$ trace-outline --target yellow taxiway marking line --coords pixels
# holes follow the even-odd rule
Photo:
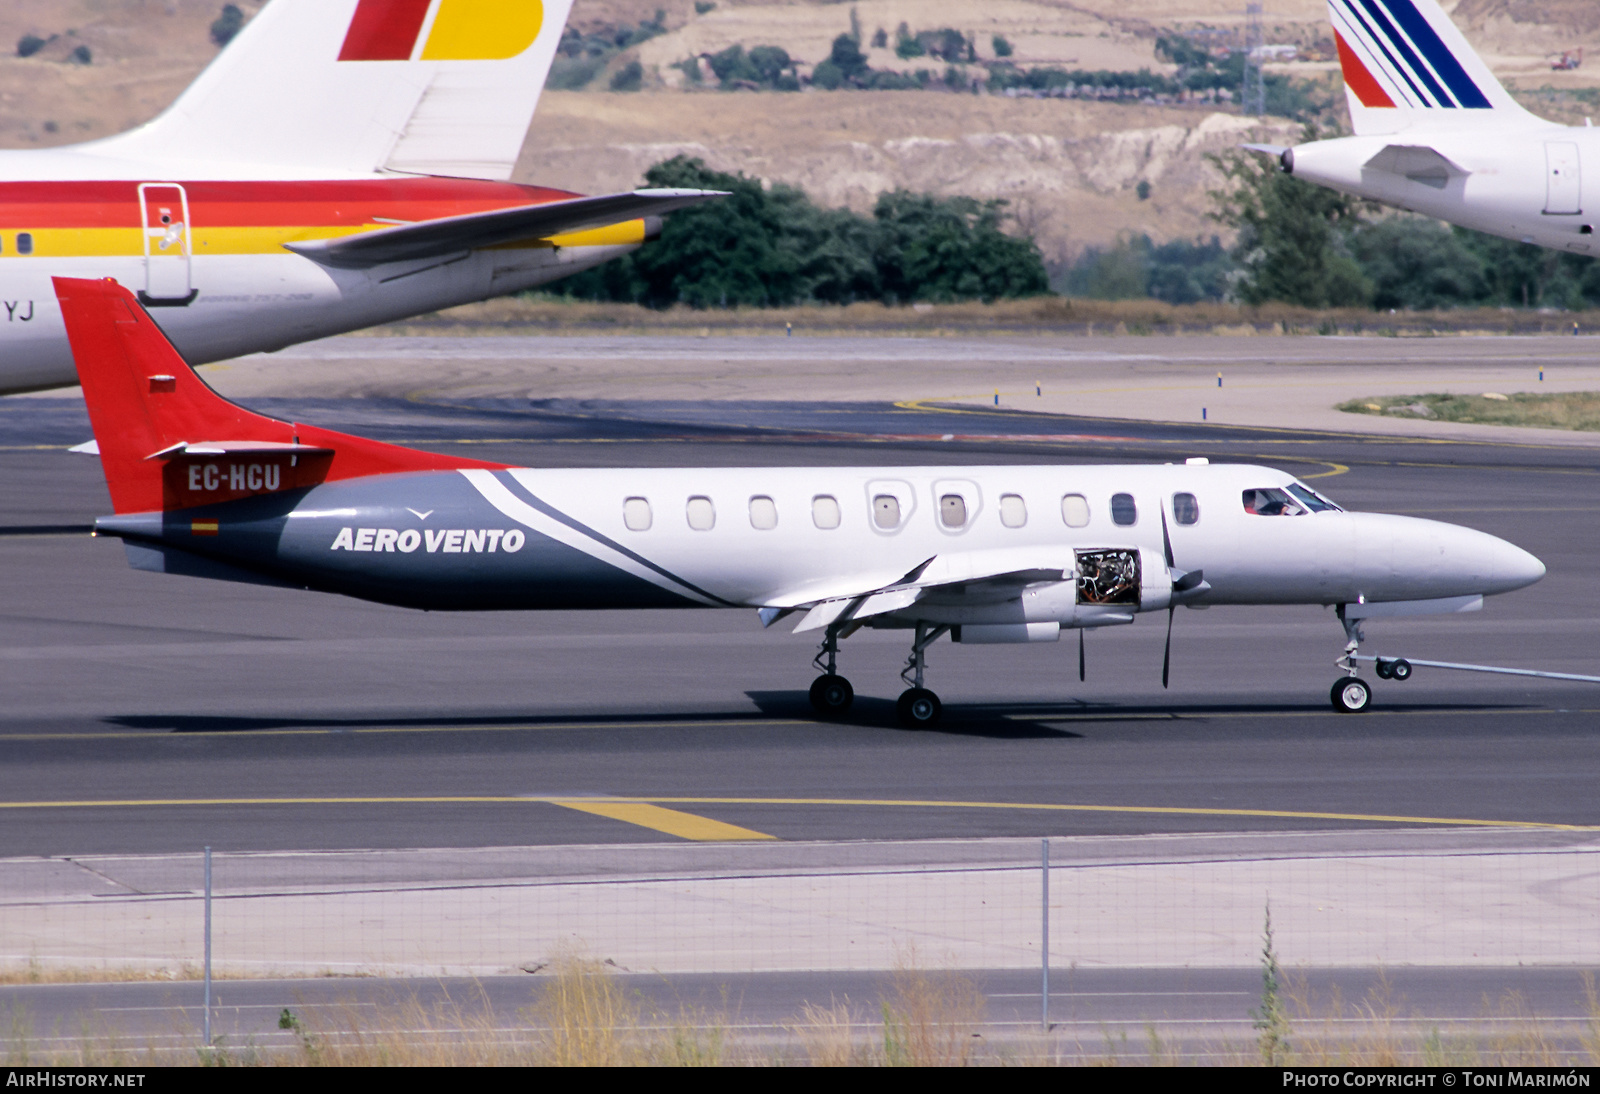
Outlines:
[[[551,800],[551,803],[570,809],[632,824],[693,841],[771,840],[777,837],[738,826],[645,802],[598,799],[572,800]]]
[[[1258,809],[913,799],[655,796],[619,796],[602,799],[579,799],[550,795],[527,796],[442,795],[434,796],[362,796],[22,801],[0,802],[0,810],[231,806],[437,804],[554,804],[571,808],[595,805],[643,804],[666,805],[743,805],[860,808],[943,809],[1133,814],[1319,820],[1476,827],[1548,829],[1587,831],[1597,826],[1532,821]],[[743,838],[762,838],[758,833]]]

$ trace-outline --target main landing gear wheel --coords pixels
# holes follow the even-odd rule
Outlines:
[[[825,717],[836,718],[844,716],[852,706],[854,695],[852,685],[844,677],[834,674],[824,674],[816,679],[810,687],[809,696],[811,704],[818,713]]]
[[[900,723],[907,728],[928,728],[938,723],[942,713],[942,705],[935,693],[925,688],[914,687],[902,693],[897,703],[897,712]]]
[[[1359,713],[1369,709],[1371,701],[1371,690],[1369,685],[1357,677],[1346,677],[1336,681],[1331,691],[1331,699],[1334,709],[1342,713]]]

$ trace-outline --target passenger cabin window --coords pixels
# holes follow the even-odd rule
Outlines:
[[[33,238],[31,233],[23,232],[17,234],[16,241],[16,250],[19,255],[30,255],[33,251]]]
[[[686,510],[687,521],[690,528],[697,531],[707,531],[713,529],[715,522],[715,510],[712,502],[708,497],[700,496],[695,496],[688,499]]]
[[[967,512],[964,498],[958,494],[946,494],[940,498],[940,519],[945,528],[963,528],[967,521]]]
[[[644,531],[650,529],[652,522],[652,513],[649,501],[642,497],[632,497],[625,499],[623,509],[625,526],[632,531]]]
[[[1288,488],[1289,492],[1298,500],[1313,512],[1328,511],[1338,512],[1342,511],[1338,506],[1300,483],[1291,483]]]
[[[1121,526],[1133,526],[1137,521],[1137,510],[1135,501],[1132,495],[1127,493],[1114,494],[1111,500],[1111,513],[1114,524]]]
[[[813,520],[816,527],[823,530],[837,529],[841,522],[841,512],[838,502],[834,497],[827,495],[819,495],[814,497],[812,505]]]
[[[1308,511],[1284,490],[1277,488],[1246,489],[1242,493],[1242,504],[1247,513],[1264,516],[1293,516],[1304,515]]]
[[[875,525],[880,529],[889,530],[897,528],[900,523],[900,502],[895,496],[887,494],[878,494],[873,499],[873,517]]]
[[[1063,521],[1068,527],[1079,528],[1087,526],[1090,520],[1090,511],[1086,498],[1080,494],[1068,494],[1063,497],[1061,503],[1061,509]]]
[[[1006,494],[1001,496],[999,505],[1002,524],[1009,528],[1019,528],[1025,526],[1027,519],[1027,515],[1025,502],[1020,496],[1013,494]]]
[[[1199,522],[1200,512],[1197,500],[1193,494],[1187,493],[1178,493],[1173,495],[1172,502],[1175,523],[1182,525],[1193,525]]]
[[[749,510],[751,526],[759,530],[771,530],[776,528],[778,522],[776,506],[772,498],[767,496],[752,496],[749,503]]]

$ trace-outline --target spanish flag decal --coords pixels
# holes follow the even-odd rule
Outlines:
[[[195,536],[215,536],[219,534],[219,522],[215,520],[192,520],[191,525],[191,534]]]
[[[476,60],[505,60],[519,55],[532,45],[543,26],[542,0],[359,0],[339,56],[339,61]]]

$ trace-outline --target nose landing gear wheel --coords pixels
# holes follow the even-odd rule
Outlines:
[[[1356,713],[1363,712],[1369,708],[1371,701],[1371,690],[1368,684],[1356,677],[1347,677],[1336,681],[1331,691],[1331,701],[1335,710],[1342,713]]]
[[[824,674],[816,679],[810,687],[809,696],[811,704],[818,713],[825,717],[836,718],[844,716],[852,706],[854,694],[852,685],[843,677],[835,674]]]
[[[900,723],[907,728],[928,728],[938,723],[942,713],[942,705],[939,699],[931,690],[914,687],[902,693],[897,703],[897,712]]]

